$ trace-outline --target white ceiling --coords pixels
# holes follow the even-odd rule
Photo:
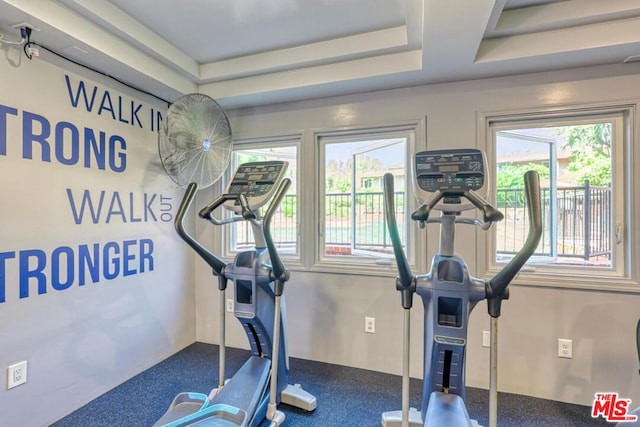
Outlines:
[[[14,26],[25,22],[39,30],[33,33],[32,40],[168,100],[190,92],[203,92],[215,98],[226,108],[240,107],[416,85],[621,62],[640,53],[640,0],[180,0],[0,0],[0,31],[6,40],[20,37]],[[41,52],[41,60],[57,60],[46,52]]]

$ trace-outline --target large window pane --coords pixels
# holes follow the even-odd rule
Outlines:
[[[526,237],[529,225],[525,207],[522,176],[526,170],[535,170],[540,174],[544,233],[532,261],[560,266],[582,266],[610,268],[614,257],[613,226],[613,177],[614,173],[613,138],[614,121],[595,118],[591,121],[577,120],[573,124],[565,119],[557,123],[549,122],[537,127],[501,126],[495,133],[496,161],[496,199],[498,207],[505,213],[505,219],[496,226],[496,261],[504,262],[520,249]]]
[[[397,219],[404,245],[406,241],[405,230],[406,225],[404,208],[407,137],[369,138],[364,135],[359,138],[321,138],[321,146],[324,151],[324,208],[323,239],[324,255],[331,257],[359,256],[386,257],[393,253],[384,219],[383,177],[386,172],[393,173],[395,180],[395,196]]]

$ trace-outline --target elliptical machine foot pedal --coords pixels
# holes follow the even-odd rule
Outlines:
[[[302,409],[309,412],[315,410],[317,404],[315,396],[312,395],[303,389],[299,383],[294,385],[288,384],[281,393],[281,403],[282,403]]]
[[[402,410],[396,411],[390,411],[382,413],[381,423],[382,427],[402,427]],[[422,420],[421,414],[422,413],[415,408],[411,407],[408,414],[409,422],[409,427],[422,427],[425,425]]]
[[[164,426],[169,425],[175,421],[201,411],[208,407],[210,402],[207,395],[200,393],[185,392],[177,394],[170,406],[160,420],[158,420],[153,426]]]
[[[214,404],[200,411],[168,424],[162,427],[178,427],[194,425],[228,427],[245,427],[248,425],[247,414],[244,410],[230,405],[222,404]]]

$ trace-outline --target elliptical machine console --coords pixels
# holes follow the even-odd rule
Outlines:
[[[425,151],[417,153],[415,157],[415,170],[416,182],[419,189],[426,193],[433,193],[446,191],[450,192],[461,191],[476,191],[485,188],[485,167],[484,156],[479,150],[469,149],[470,150],[440,151]],[[419,193],[419,197],[424,195]]]
[[[474,222],[486,229],[493,223],[503,219],[503,214],[488,203],[486,199],[489,192],[489,183],[485,178],[486,160],[483,152],[476,149],[457,149],[453,150],[423,151],[415,154],[415,188],[418,198],[427,201],[413,213],[411,219],[421,222],[419,226],[423,227],[433,209],[438,210],[446,214],[459,215],[462,211],[475,208],[479,209],[483,214],[482,224]],[[458,222],[468,222],[459,218]]]
[[[404,343],[402,411],[385,412],[382,416],[383,427],[408,426],[472,426],[478,423],[470,419],[465,403],[465,362],[468,321],[471,312],[479,301],[486,299],[491,322],[490,426],[497,425],[497,369],[497,324],[502,300],[508,298],[508,285],[537,247],[542,231],[539,184],[538,175],[532,171],[525,173],[525,188],[530,222],[529,235],[520,252],[495,276],[489,280],[472,277],[464,260],[455,254],[455,224],[472,224],[486,231],[493,223],[503,219],[503,214],[485,200],[489,188],[486,172],[486,160],[483,152],[474,148],[418,152],[414,158],[415,193],[425,202],[411,214],[411,219],[419,222],[421,229],[428,223],[440,223],[440,251],[433,257],[429,273],[413,276],[402,248],[395,217],[393,176],[387,173],[384,178],[385,210],[390,235],[399,272],[395,287],[401,292],[401,299],[404,310]],[[424,310],[424,362],[423,399],[420,411],[409,410],[409,313],[416,293],[422,298]],[[463,211],[474,208],[479,209],[483,217],[479,219],[460,215]],[[434,210],[441,212],[437,218],[432,215]]]
[[[226,191],[201,210],[198,215],[217,226],[248,220],[254,236],[255,247],[237,253],[233,262],[228,263],[213,253],[188,233],[184,226],[185,215],[194,200],[198,185],[194,183],[189,185],[176,215],[175,227],[180,236],[212,269],[214,275],[218,278],[220,322],[220,337],[219,384],[207,395],[196,393],[179,393],[169,408],[156,425],[168,427],[193,425],[222,426],[259,426],[266,417],[272,427],[281,425],[285,417],[276,407],[281,402],[309,411],[316,408],[316,398],[297,385],[288,385],[289,367],[286,339],[286,313],[284,309],[284,287],[289,278],[289,272],[281,261],[271,234],[270,224],[277,209],[291,183],[290,179],[284,177],[288,164],[282,161],[249,162],[239,166]],[[234,314],[243,326],[251,348],[251,356],[230,380],[225,380],[225,335],[226,287],[230,279],[235,289]],[[214,211],[221,206],[235,213],[223,219],[215,218]],[[262,218],[259,209],[269,203]]]
[[[226,193],[232,195],[238,195],[243,194],[247,200],[250,209],[255,210],[263,206],[269,202],[278,188],[277,184],[281,182],[288,167],[288,163],[283,161],[269,161],[265,162],[253,162],[240,165],[237,170],[228,186]],[[225,201],[224,207],[239,214],[242,213],[242,208],[239,198]],[[205,216],[206,217],[207,211],[205,210]]]

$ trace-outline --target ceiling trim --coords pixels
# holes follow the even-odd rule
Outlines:
[[[503,11],[494,29],[490,30],[490,37],[514,36],[520,34],[545,31],[591,24],[605,20],[614,20],[626,16],[630,13],[640,14],[640,3],[636,0],[619,0],[613,1],[591,0],[566,0],[560,2]]]
[[[343,61],[348,57],[378,55],[386,50],[404,48],[408,45],[406,25],[393,28],[365,33],[285,49],[281,49],[232,59],[213,62],[202,65],[200,78],[203,83],[213,81],[232,79],[253,75],[257,75],[297,68],[303,68],[313,64]]]
[[[158,82],[182,93],[196,92],[197,85],[151,56],[130,45],[120,38],[110,33],[103,28],[71,11],[65,6],[59,3],[50,1],[16,0],[4,0],[4,2],[80,42],[118,62],[134,71],[142,73]]]
[[[483,63],[531,57],[600,48],[605,46],[610,47],[636,43],[640,42],[640,34],[638,30],[640,26],[640,17],[620,20],[554,30],[485,40],[482,43],[476,59],[476,63]]]
[[[326,84],[344,81],[368,78],[422,70],[422,53],[419,49],[412,51],[358,59],[291,70],[205,84],[199,86],[199,91],[215,98],[223,99],[228,97],[241,96],[288,89]]]

